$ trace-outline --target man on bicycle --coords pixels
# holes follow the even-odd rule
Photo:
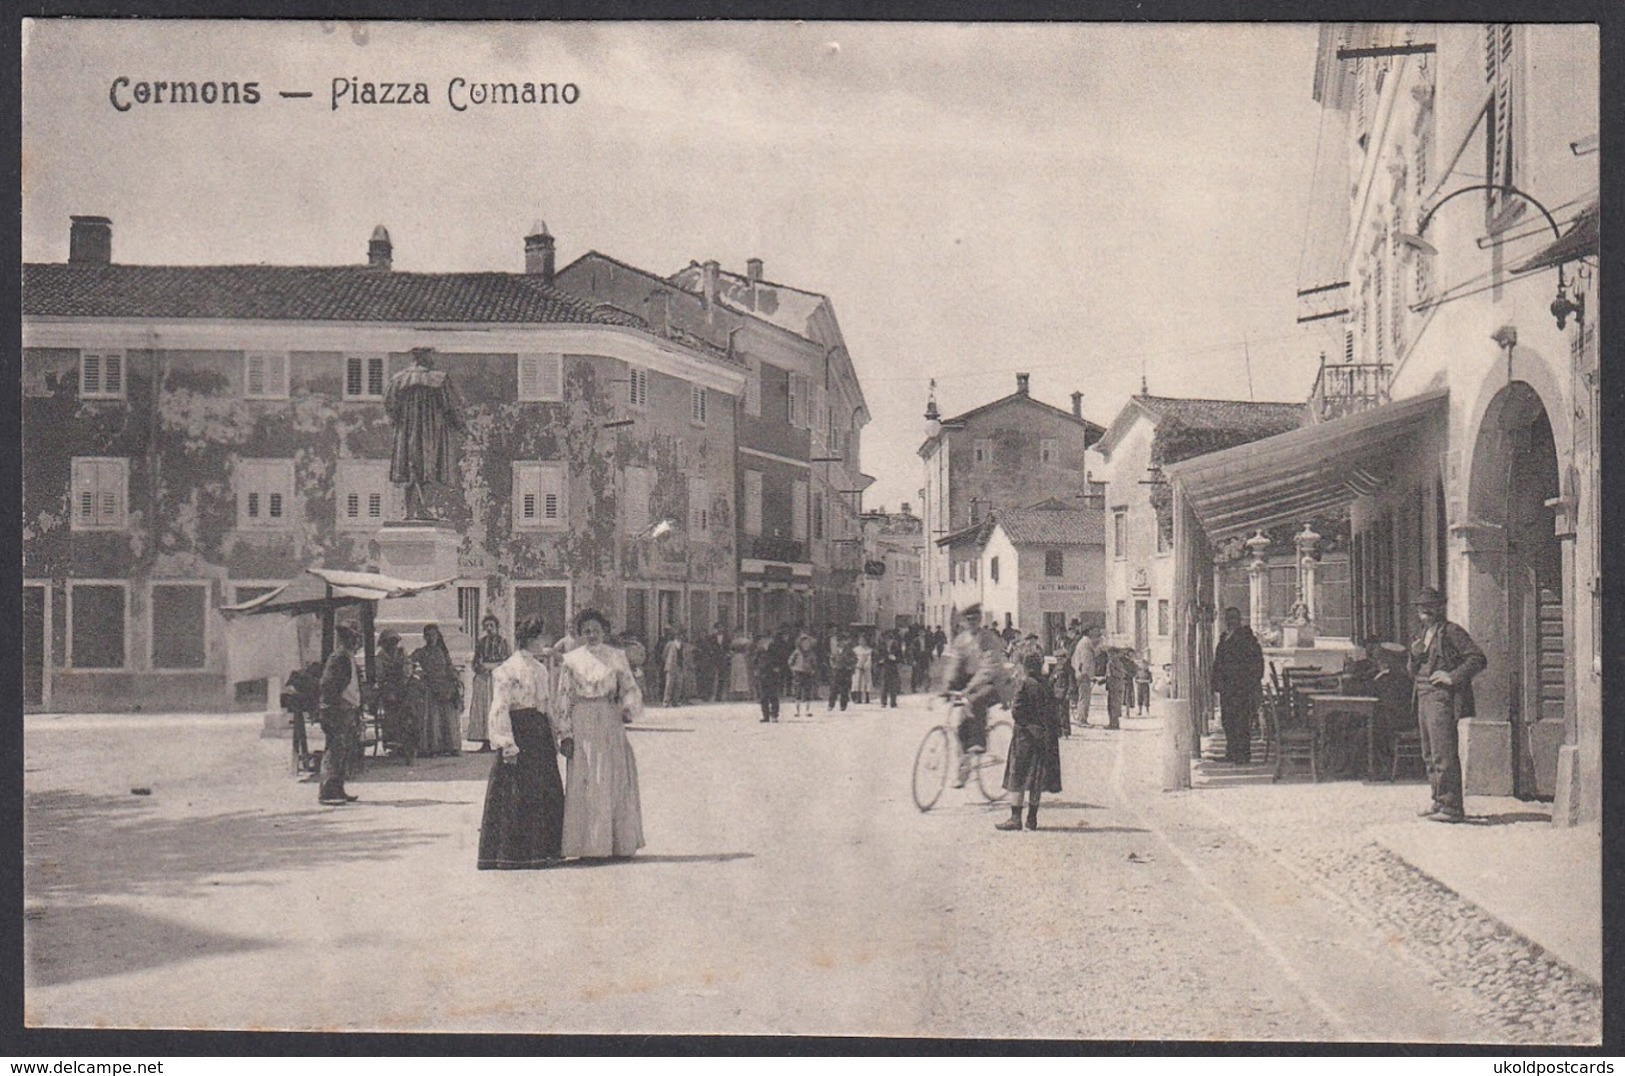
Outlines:
[[[950,660],[946,684],[947,690],[963,692],[966,702],[957,731],[961,749],[958,772],[953,787],[963,787],[970,775],[973,756],[985,752],[988,730],[987,713],[999,695],[997,681],[1002,668],[1000,657],[1004,645],[998,634],[983,630],[981,625],[982,611],[979,604],[973,604],[959,614],[960,626],[948,649]]]

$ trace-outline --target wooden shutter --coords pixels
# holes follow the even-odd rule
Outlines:
[[[762,513],[763,477],[761,472],[752,470],[744,470],[744,529],[748,535],[761,535],[763,527]]]

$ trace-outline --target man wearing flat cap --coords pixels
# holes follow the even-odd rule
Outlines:
[[[1445,618],[1446,601],[1438,589],[1424,587],[1413,600],[1423,631],[1410,645],[1409,667],[1413,680],[1421,743],[1432,792],[1432,806],[1420,814],[1427,819],[1445,823],[1464,822],[1463,783],[1458,744],[1458,719],[1475,714],[1471,680],[1488,665],[1484,654],[1465,629]]]

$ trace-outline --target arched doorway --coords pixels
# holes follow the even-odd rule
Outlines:
[[[1559,466],[1550,416],[1536,391],[1526,382],[1512,381],[1494,397],[1482,420],[1474,450],[1470,496],[1473,517],[1501,534],[1502,544],[1481,565],[1499,592],[1499,624],[1485,623],[1485,616],[1474,617],[1483,627],[1493,671],[1483,682],[1484,691],[1500,697],[1480,697],[1479,713],[1503,713],[1511,726],[1511,781],[1514,794],[1522,798],[1550,798],[1554,793],[1558,749],[1563,741],[1565,694],[1564,620],[1561,545],[1554,528],[1554,510],[1546,504],[1559,496]]]

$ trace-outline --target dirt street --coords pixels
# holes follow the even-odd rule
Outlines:
[[[474,855],[489,755],[374,764],[350,788],[364,799],[349,808],[318,807],[315,786],[289,776],[286,740],[260,739],[257,717],[29,717],[25,735],[27,1019],[38,1026],[646,1033],[843,1034],[1120,1039],[1479,1040],[1495,1036],[1444,998],[1402,953],[1238,840],[1207,812],[1157,791],[1159,736],[1154,720],[1080,732],[1062,745],[1066,791],[1046,802],[1039,832],[995,832],[1007,809],[952,789],[930,814],[916,811],[908,787],[914,748],[935,716],[918,696],[890,712],[871,707],[763,726],[747,704],[651,710],[649,722],[669,730],[634,733],[649,846],[632,862],[531,872],[475,872]]]

